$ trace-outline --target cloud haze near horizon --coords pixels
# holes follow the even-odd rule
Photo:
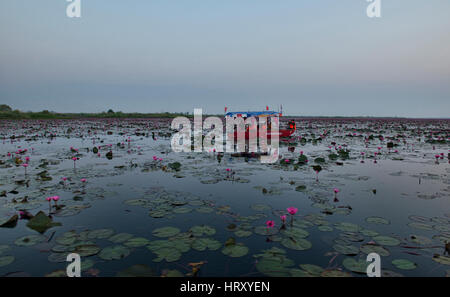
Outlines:
[[[0,4],[0,101],[22,111],[98,112],[110,109],[126,112],[192,112],[197,106],[207,113],[222,113],[225,105],[231,110],[262,110],[267,104],[274,109],[281,103],[286,114],[328,116],[371,116],[448,117],[450,108],[450,0],[425,1],[411,0],[382,1],[382,19],[369,19],[365,14],[366,0],[339,1],[331,0],[300,1],[296,0],[219,0],[215,1],[147,0],[121,1],[110,0],[82,1],[82,19],[70,19],[65,16],[66,0],[43,1],[3,0]]]

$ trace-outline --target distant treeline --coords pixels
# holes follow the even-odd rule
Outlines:
[[[97,113],[63,113],[53,112],[45,110],[38,112],[23,112],[19,110],[12,110],[8,105],[0,105],[0,119],[71,119],[94,118],[174,118],[180,116],[193,116],[188,113],[171,113],[167,112],[161,113],[131,113],[115,112],[111,109],[105,112]]]

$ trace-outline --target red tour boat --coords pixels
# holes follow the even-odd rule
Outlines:
[[[244,120],[249,117],[253,117],[257,118],[264,117],[268,118],[267,138],[270,139],[274,132],[270,128],[270,117],[281,117],[283,113],[272,111],[266,110],[268,111],[256,112],[229,112],[225,114],[225,117],[234,117],[232,118],[242,117]],[[291,136],[295,132],[296,128],[296,124],[294,120],[290,120],[286,128],[279,127],[278,136],[280,138],[287,138]],[[246,127],[245,138],[249,140],[249,126]],[[237,130],[234,130],[234,136],[237,140]],[[259,130],[258,133],[259,136]]]

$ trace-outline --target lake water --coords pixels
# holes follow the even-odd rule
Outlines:
[[[82,276],[147,275],[162,276],[364,276],[367,253],[379,252],[384,276],[445,276],[450,269],[450,256],[445,253],[445,243],[450,241],[450,184],[449,143],[450,121],[337,119],[297,119],[297,131],[290,140],[281,142],[280,161],[274,164],[263,164],[256,158],[233,157],[226,152],[221,159],[214,152],[194,153],[173,153],[170,146],[170,119],[137,120],[112,120],[4,121],[0,123],[1,144],[0,157],[0,224],[5,224],[0,230],[0,275],[15,276],[65,276],[67,253],[76,252],[82,256]],[[287,207],[295,207],[299,211],[292,217],[287,211]],[[45,198],[58,195],[56,207]],[[301,154],[307,157],[308,162],[299,162]],[[313,168],[314,164],[322,167],[318,174]],[[266,221],[274,221],[275,227],[266,226]],[[281,220],[282,215],[287,216],[284,226]],[[105,157],[108,152],[112,152],[112,158]],[[25,173],[24,162],[29,164]],[[100,146],[98,153],[92,151]]]

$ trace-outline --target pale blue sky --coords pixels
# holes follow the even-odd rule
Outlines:
[[[364,12],[368,3],[364,0],[134,0],[82,0],[82,19],[68,19],[65,14],[66,0],[1,0],[0,5],[0,102],[22,110],[51,110],[63,112],[94,112],[112,109],[127,112],[192,111],[197,106],[211,113],[221,113],[225,105],[231,110],[257,110],[282,103],[286,113],[301,115],[448,117],[450,108],[450,0],[382,0],[382,19],[369,19]]]

